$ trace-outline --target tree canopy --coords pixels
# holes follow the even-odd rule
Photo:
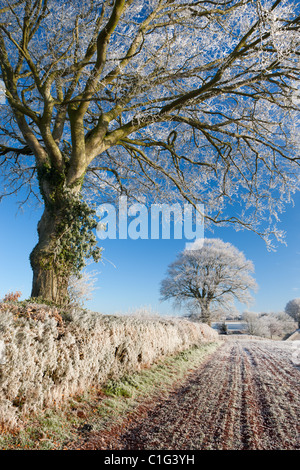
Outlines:
[[[233,223],[257,232],[268,241],[274,235],[280,239],[281,233],[275,226],[278,215],[299,185],[299,5],[289,0],[222,0],[218,1],[164,0],[71,0],[0,0],[0,78],[4,87],[6,100],[1,100],[0,155],[3,197],[23,188],[27,191],[25,199],[32,195],[40,199],[46,208],[39,227],[39,244],[31,258],[34,273],[45,264],[40,252],[51,253],[52,265],[59,256],[70,272],[73,261],[62,252],[81,245],[80,239],[63,244],[58,257],[56,240],[73,227],[71,222],[61,227],[68,208],[73,207],[70,197],[80,196],[85,202],[113,200],[121,195],[148,202],[155,200],[161,202],[185,201],[195,205],[204,203],[206,223]],[[90,228],[94,225],[88,220],[85,227]]]
[[[211,306],[217,306],[226,309],[232,308],[235,298],[242,303],[247,303],[252,299],[250,291],[258,288],[252,275],[254,268],[253,263],[245,258],[244,254],[232,245],[217,239],[205,239],[202,248],[187,249],[178,255],[176,260],[169,265],[166,277],[161,284],[161,292],[162,300],[168,300],[173,299],[177,306],[185,306],[195,314],[201,321],[210,323],[212,317]]]

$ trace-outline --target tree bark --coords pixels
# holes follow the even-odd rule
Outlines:
[[[58,236],[57,231],[57,225],[60,219],[60,215],[45,208],[42,216],[38,224],[38,233],[39,239],[37,244],[31,253],[30,257],[30,261],[33,272],[33,277],[31,297],[51,302],[61,305],[68,303],[68,276],[65,272],[63,275],[59,272],[54,263],[56,248],[56,241]]]
[[[210,302],[206,299],[202,299],[201,303],[200,301],[201,316],[201,320],[202,322],[208,324],[210,327],[211,325],[211,317],[209,308],[210,304]]]
[[[202,308],[201,311],[201,321],[204,323],[209,324],[207,325],[211,326],[211,319],[209,311],[210,310],[206,308]]]

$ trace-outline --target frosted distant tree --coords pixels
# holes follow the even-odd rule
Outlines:
[[[282,327],[281,330],[282,336],[283,336],[292,332],[294,332],[297,327],[297,322],[283,311],[284,312],[279,312],[275,314]]]
[[[215,305],[220,306],[229,310],[235,299],[243,303],[248,303],[253,299],[249,290],[255,290],[257,286],[255,281],[251,274],[254,270],[253,263],[245,258],[244,254],[232,245],[217,239],[205,239],[202,249],[194,249],[184,250],[168,268],[166,277],[161,284],[161,300],[174,300],[175,305],[192,307],[198,308],[200,321],[211,324],[211,307]]]
[[[38,226],[39,240],[30,257],[33,274],[32,296],[61,303],[66,298],[69,277],[82,269],[87,258],[99,260],[101,253],[94,235],[96,220],[91,203],[112,201],[120,195],[126,195],[134,200],[168,202],[179,201],[205,205],[206,224],[227,223],[255,231],[269,242],[273,236],[280,238],[282,234],[275,227],[277,216],[299,186],[299,6],[290,0],[80,0],[0,0],[0,72],[1,88],[0,159],[3,196],[20,191],[25,200],[35,195],[45,208]]]
[[[247,312],[243,312],[242,319],[245,324],[245,329],[248,334],[258,336],[267,337],[271,339],[274,337],[280,337],[282,338],[295,330],[295,322],[287,314],[283,312],[261,313]]]
[[[267,333],[266,336],[272,339],[272,338],[277,336],[282,338],[286,335],[294,331],[297,326],[297,324],[287,315],[283,312],[284,313],[277,313],[265,314],[261,316],[260,320]]]
[[[282,325],[278,318],[275,317],[277,316],[271,315],[265,315],[260,318],[260,322],[262,327],[263,328],[261,329],[266,331],[266,336],[270,337],[270,339],[274,339],[272,338],[277,335],[278,337],[281,333],[282,329]]]
[[[291,317],[297,322],[298,326],[299,329],[300,327],[300,298],[295,298],[287,303],[285,309],[285,313]]]
[[[242,314],[242,319],[244,323],[245,321],[245,330],[248,335],[261,336],[263,336],[265,332],[265,328],[263,328],[258,314],[254,312],[249,312],[247,311]]]

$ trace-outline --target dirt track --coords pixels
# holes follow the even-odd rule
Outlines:
[[[83,449],[146,450],[204,450],[208,449],[229,450],[269,450],[278,449],[283,450],[300,449],[299,434],[300,411],[299,404],[299,382],[300,372],[292,360],[293,349],[289,343],[266,341],[251,341],[239,340],[227,342],[193,373],[188,378],[181,386],[174,389],[167,399],[159,399],[140,408],[139,412],[126,419],[121,427],[108,429],[105,433],[90,433],[85,440],[77,448]]]

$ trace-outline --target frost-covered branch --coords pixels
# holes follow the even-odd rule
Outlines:
[[[283,237],[276,225],[280,213],[299,187],[299,5],[289,0],[233,0],[222,2],[179,0],[116,0],[112,2],[101,0],[66,1],[50,0],[9,2],[2,0],[0,4],[0,103],[2,120],[0,128],[0,148],[3,194],[9,194],[19,188],[11,168],[17,166],[19,176],[27,185],[29,168],[35,167],[34,178],[30,180],[31,194],[40,192],[46,208],[61,200],[66,188],[77,194],[81,192],[90,200],[101,202],[115,199],[121,194],[150,203],[184,202],[204,204],[206,225],[228,223],[255,231],[266,240]]]
[[[196,312],[201,320],[207,323],[211,323],[211,307],[215,306],[227,309],[232,308],[234,299],[246,304],[252,300],[250,290],[256,290],[257,286],[252,274],[254,270],[253,264],[245,258],[244,254],[229,243],[225,243],[218,239],[205,239],[202,249],[187,249],[180,253],[177,258],[168,268],[167,275],[161,284],[161,292],[162,300],[174,300],[176,306],[184,306]]]

